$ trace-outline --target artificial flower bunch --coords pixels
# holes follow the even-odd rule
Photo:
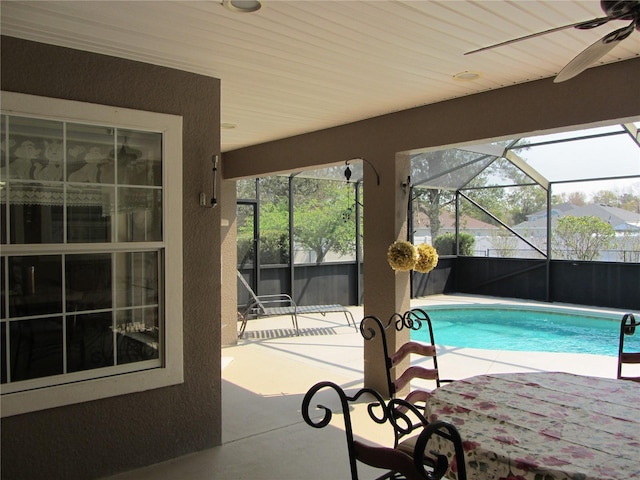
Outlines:
[[[423,243],[416,247],[418,254],[418,258],[414,267],[414,270],[423,273],[427,273],[434,269],[438,262],[438,255],[436,250],[433,246]]]
[[[418,258],[418,253],[416,247],[411,243],[407,241],[396,241],[388,247],[387,256],[388,262],[392,269],[399,271],[408,271],[412,270]]]
[[[416,247],[411,243],[407,241],[395,241],[389,248],[387,252],[387,260],[392,269],[396,271],[406,271],[415,270],[422,273],[427,273],[434,269],[438,261],[438,256],[435,248],[427,244],[421,244]]]

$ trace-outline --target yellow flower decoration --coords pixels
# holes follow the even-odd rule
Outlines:
[[[387,260],[392,269],[399,271],[409,271],[413,269],[415,264],[418,259],[418,253],[414,245],[406,241],[395,241],[389,248],[387,252]]]
[[[423,273],[427,273],[434,269],[438,262],[438,255],[436,249],[432,246],[424,243],[417,246],[416,249],[418,254],[418,258],[415,264],[414,269],[419,272]]]

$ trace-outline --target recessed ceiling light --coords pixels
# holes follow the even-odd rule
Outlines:
[[[468,71],[465,71],[458,73],[453,76],[454,79],[460,81],[471,81],[479,79],[482,75],[478,72]]]
[[[222,129],[229,130],[237,128],[237,124],[232,123],[228,122],[224,122],[220,124],[220,128]]]
[[[222,0],[222,4],[231,11],[238,13],[252,13],[258,11],[262,7],[262,3],[258,0]]]

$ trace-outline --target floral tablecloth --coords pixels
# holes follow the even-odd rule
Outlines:
[[[450,383],[436,390],[425,409],[430,422],[436,419],[449,421],[457,427],[464,442],[467,479],[472,480],[621,480],[640,479],[640,383],[567,374],[546,372],[484,375]],[[436,448],[453,456],[453,446],[436,436]],[[447,477],[457,480],[455,461],[453,462]]]

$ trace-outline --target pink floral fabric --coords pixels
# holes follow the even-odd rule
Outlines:
[[[434,392],[426,407],[427,418],[446,420],[456,425],[464,441],[468,480],[623,480],[640,479],[640,383],[559,373],[545,372],[483,375],[447,384]],[[434,437],[435,447],[453,457],[453,447],[441,438]],[[458,479],[454,466],[446,475],[453,480]]]

